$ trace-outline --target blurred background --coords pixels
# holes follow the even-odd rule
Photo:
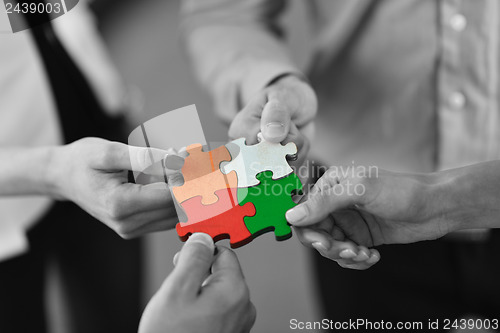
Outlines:
[[[91,5],[98,18],[100,29],[109,47],[110,53],[126,82],[137,86],[144,93],[145,113],[135,120],[134,127],[156,116],[186,105],[196,104],[208,142],[227,141],[227,128],[216,118],[210,100],[197,84],[179,41],[178,29],[180,21],[179,9],[180,1],[174,0],[96,0]],[[290,332],[289,321],[293,318],[303,321],[312,321],[322,318],[316,302],[316,294],[311,275],[312,269],[308,263],[308,252],[295,237],[283,242],[276,242],[271,232],[258,238],[248,245],[236,250],[249,285],[252,299],[257,309],[257,321],[252,332]],[[172,258],[182,245],[174,230],[148,236],[146,244],[143,302],[147,302],[173,268]],[[308,38],[302,2],[294,1],[283,19],[283,23],[290,31],[288,39],[297,63],[303,68],[307,66],[309,55]],[[64,306],[58,298],[57,281],[53,280],[50,287],[52,298],[51,307],[55,315],[52,319],[53,332],[67,332],[64,314]]]

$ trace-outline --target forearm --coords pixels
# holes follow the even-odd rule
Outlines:
[[[437,173],[432,176],[435,181],[435,199],[433,203],[437,212],[452,225],[458,230],[464,229],[483,228],[500,228],[500,161],[491,161],[461,168],[449,170]]]
[[[49,180],[50,163],[55,147],[38,147],[34,148],[14,147],[12,148],[0,148],[0,196],[27,195],[43,195],[50,194],[52,186]]]
[[[285,1],[277,0],[256,1],[238,0],[188,0],[183,2],[183,40],[198,77],[202,83],[211,93],[215,100],[217,112],[227,120],[231,120],[238,110],[248,102],[249,98],[263,88],[274,78],[285,73],[295,73],[300,74],[290,59],[287,49],[277,32],[277,17],[283,9]]]

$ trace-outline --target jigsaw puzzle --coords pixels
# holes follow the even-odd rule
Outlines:
[[[185,181],[183,186],[173,187],[172,191],[177,201],[181,203],[193,197],[201,195],[202,199],[202,203],[206,205],[214,204],[218,199],[214,192],[222,189],[231,188],[237,188],[237,176],[235,172],[226,175],[222,174],[220,170],[215,171],[210,173],[189,181]]]
[[[179,236],[184,242],[192,233],[203,232],[208,234],[216,241],[226,238],[230,239],[231,247],[235,248],[248,243],[254,238],[268,231],[274,231],[277,240],[283,240],[291,237],[291,230],[285,218],[286,211],[295,206],[291,195],[301,192],[302,184],[287,162],[287,157],[295,156],[297,149],[294,143],[284,145],[264,141],[248,147],[243,137],[209,152],[204,152],[199,144],[190,145],[187,149],[188,154],[182,172],[185,181],[183,185],[172,188],[172,193],[185,217],[184,221],[179,222],[176,227]]]
[[[208,218],[217,216],[233,208],[238,205],[238,188],[227,188],[215,192],[215,194],[218,199],[216,203],[209,205],[202,205],[201,196],[193,197],[185,201],[180,204],[187,217],[186,221],[190,224],[196,223],[204,220]]]
[[[257,185],[259,182],[255,176],[262,171],[272,171],[274,180],[284,177],[293,172],[286,159],[287,156],[294,156],[297,152],[297,148],[295,144],[290,142],[284,146],[278,143],[273,143],[263,140],[259,143],[255,145],[247,146],[243,137],[227,144],[229,152],[237,151],[237,156],[233,156],[230,162],[225,161],[220,164],[220,169],[224,174],[228,174],[232,171],[236,171],[238,179],[238,187],[249,187]]]
[[[222,161],[231,161],[231,157],[230,153],[226,147],[222,146],[208,152],[202,152],[202,144],[192,144],[185,149],[189,155],[185,160],[184,166],[181,169],[185,182],[192,180],[211,173],[219,169],[219,166]]]
[[[216,241],[229,238],[231,247],[236,248],[250,242],[252,236],[245,224],[244,217],[255,215],[255,206],[249,202],[239,206],[237,199],[237,189],[231,189],[226,189],[217,191],[218,200],[215,204],[209,205],[202,204],[200,196],[195,197],[188,200],[181,204],[189,220],[185,223],[181,222],[177,224],[176,229],[181,240],[186,241],[190,234],[197,232],[207,233]]]
[[[292,231],[286,220],[285,215],[286,211],[297,205],[292,199],[292,195],[301,193],[302,189],[302,183],[296,174],[292,173],[285,177],[277,180],[272,180],[272,171],[265,171],[257,175],[257,179],[261,182],[259,185],[249,188],[247,192],[242,196],[238,195],[240,204],[244,205],[250,202],[254,204],[257,213],[251,217],[245,217],[244,220],[247,227],[251,234],[255,237],[264,233],[274,230],[275,236],[277,240],[289,239],[292,235]]]
[[[210,205],[215,203],[218,199],[214,192],[228,188],[237,188],[237,176],[235,172],[226,175],[222,174],[219,168],[219,164],[223,161],[231,161],[231,156],[225,145],[208,152],[202,152],[202,144],[194,144],[187,147],[187,151],[188,155],[181,170],[185,183],[181,186],[173,187],[172,191],[179,204],[195,196],[201,195],[201,200],[204,205]]]

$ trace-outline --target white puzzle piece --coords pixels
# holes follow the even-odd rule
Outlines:
[[[285,145],[278,143],[273,143],[263,140],[259,144],[248,146],[245,143],[245,138],[240,138],[231,142],[226,145],[232,156],[232,161],[228,162],[225,161],[220,164],[221,173],[227,174],[232,171],[236,171],[238,180],[238,187],[249,187],[257,185],[261,182],[255,176],[264,171],[272,171],[274,180],[282,178],[293,172],[286,159],[286,155],[294,155],[298,152],[295,144],[291,142]],[[239,151],[235,157],[233,154]]]

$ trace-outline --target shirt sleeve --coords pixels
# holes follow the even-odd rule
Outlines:
[[[286,6],[286,0],[184,0],[182,10],[183,17],[182,38],[198,78],[214,99],[216,113],[224,120],[231,121],[241,107],[246,104],[253,95],[263,88],[275,78],[285,74],[293,74],[302,75],[292,62],[283,39],[283,34],[278,24],[279,15],[283,12]]]
[[[24,229],[10,226],[0,226],[0,262],[11,258],[21,254],[27,251],[29,247],[27,237]]]

